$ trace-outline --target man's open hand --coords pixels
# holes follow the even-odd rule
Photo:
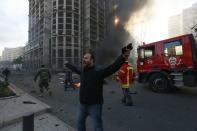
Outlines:
[[[122,48],[122,54],[124,58],[128,57],[130,54],[130,52],[133,48],[132,43],[131,43],[126,46]]]

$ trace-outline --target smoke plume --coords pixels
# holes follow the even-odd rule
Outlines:
[[[150,4],[151,0],[106,0],[107,14],[106,16],[107,32],[105,40],[101,43],[98,44],[96,52],[96,63],[103,64],[109,63],[110,62],[114,60],[121,52],[121,48],[125,45],[131,42],[133,42],[134,39],[130,35],[125,29],[125,26],[134,13],[138,12],[139,11],[145,7]],[[115,16],[119,18],[119,22],[116,26],[114,23]]]

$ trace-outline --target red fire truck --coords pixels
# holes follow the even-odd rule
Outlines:
[[[138,47],[138,56],[137,63],[138,77],[138,81],[141,83],[148,83],[149,86],[153,91],[158,92],[167,92],[177,87],[185,86],[194,87],[196,86],[197,74],[197,46],[194,38],[192,34],[186,34],[188,35],[184,35],[164,40],[148,44],[142,44],[144,45]]]

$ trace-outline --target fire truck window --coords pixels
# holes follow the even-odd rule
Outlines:
[[[140,58],[143,59],[144,59],[144,49],[140,49]]]
[[[145,58],[149,58],[153,56],[154,54],[154,50],[155,50],[154,46],[150,46],[152,47],[148,47],[144,48],[144,56]]]
[[[164,52],[165,56],[173,56],[182,55],[183,53],[182,44],[181,46],[181,41],[172,41],[174,42],[166,43],[165,42],[164,48]]]

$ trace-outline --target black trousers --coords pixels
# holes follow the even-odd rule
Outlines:
[[[122,102],[126,104],[127,105],[132,105],[133,104],[132,97],[130,94],[129,88],[122,88],[123,94]]]

